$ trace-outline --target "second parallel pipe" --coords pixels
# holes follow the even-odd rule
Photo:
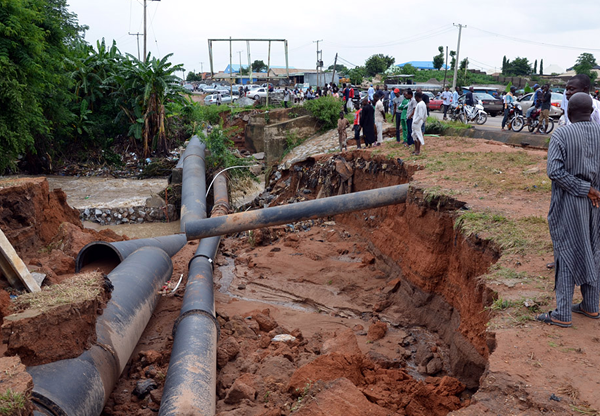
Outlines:
[[[180,416],[184,415],[205,416],[214,416],[216,409],[217,345],[219,329],[215,314],[213,282],[213,261],[216,255],[221,236],[202,239],[194,256],[189,263],[188,281],[179,318],[176,320],[173,331],[174,341],[159,412],[159,416]],[[227,183],[224,177],[220,176],[215,180],[214,195],[215,202],[211,216],[226,215],[228,207]]]
[[[409,184],[404,184],[343,195],[263,209],[193,221],[186,224],[186,235],[189,240],[229,234],[260,228],[279,225],[308,219],[325,217],[350,212],[381,207],[406,202]]]

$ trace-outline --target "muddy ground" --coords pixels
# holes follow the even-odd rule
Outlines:
[[[219,415],[479,415],[598,414],[600,397],[597,393],[599,356],[598,322],[575,315],[573,328],[563,329],[531,321],[537,312],[553,308],[553,272],[545,267],[553,259],[545,219],[549,202],[549,182],[544,173],[546,152],[462,138],[428,137],[423,157],[410,156],[405,148],[387,142],[382,148],[313,157],[280,173],[257,204],[278,204],[411,182],[407,204],[275,227],[224,238],[215,265],[216,308],[221,328],[218,359],[217,406]],[[164,295],[105,409],[105,415],[151,415],[158,409],[172,342],[171,331],[185,291],[184,285],[173,295]],[[190,242],[174,258],[173,281],[183,275],[198,243]],[[137,382],[152,378],[158,387],[140,398],[133,394]],[[24,256],[31,263],[45,264],[36,246],[24,244]],[[53,254],[68,263],[77,245],[70,242]],[[275,335],[293,335],[293,341],[274,341]],[[58,282],[72,270],[67,267],[51,281]],[[58,238],[50,235],[41,242],[43,248]],[[64,224],[77,235],[90,233]]]

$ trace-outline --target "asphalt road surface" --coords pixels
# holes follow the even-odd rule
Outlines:
[[[479,125],[471,124],[478,130],[501,131],[501,123],[504,115],[499,115],[495,117],[488,115],[487,122],[483,125]],[[429,115],[437,118],[441,120],[443,117],[443,112],[437,111],[431,111]],[[529,133],[528,129],[524,128],[520,133],[526,135],[530,135],[533,133]],[[555,130],[558,125],[558,120],[554,118],[555,126]]]

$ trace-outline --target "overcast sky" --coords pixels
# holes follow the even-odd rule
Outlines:
[[[148,35],[147,50],[157,57],[173,52],[172,63],[183,63],[186,71],[210,71],[207,39],[228,38],[288,39],[290,67],[306,69],[316,67],[316,40],[323,40],[318,47],[322,50],[325,67],[332,65],[337,51],[345,66],[362,65],[369,56],[380,53],[393,56],[397,63],[431,60],[440,45],[456,50],[459,29],[452,24],[463,24],[460,58],[469,57],[471,68],[487,70],[501,67],[502,58],[526,57],[531,61],[544,59],[544,69],[556,64],[563,69],[571,67],[582,52],[592,52],[600,62],[600,0],[557,1],[467,0],[388,1],[380,3],[350,0],[344,2],[307,0],[299,2],[263,0],[258,2],[233,0],[218,1],[178,0],[163,0],[147,2]],[[89,26],[85,40],[95,45],[97,40],[105,38],[109,44],[114,38],[120,50],[138,56],[136,37],[127,33],[143,33],[143,0],[69,0],[70,10],[78,15],[80,24]],[[223,71],[229,62],[229,42],[214,43],[214,71]],[[252,61],[260,59],[267,63],[267,42],[255,42],[250,45]],[[274,42],[271,51],[271,65],[285,66],[285,58],[282,43]],[[233,63],[239,63],[241,50],[242,65],[248,62],[246,43],[233,43]],[[140,35],[140,48],[143,52],[143,39]]]

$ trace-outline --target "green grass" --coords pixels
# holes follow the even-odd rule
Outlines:
[[[460,213],[455,222],[455,228],[460,230],[467,236],[473,235],[494,241],[505,254],[524,254],[529,251],[539,254],[552,252],[552,247],[547,222],[544,218],[532,216],[515,219],[510,219],[502,215],[490,211],[478,212],[465,211]]]
[[[478,188],[484,191],[493,191],[497,192],[517,190],[525,190],[531,192],[551,192],[551,181],[546,177],[545,170],[538,167],[541,160],[538,156],[532,155],[525,151],[511,152],[467,152],[450,152],[438,154],[428,154],[424,160],[426,169],[432,172],[439,172],[452,181],[470,183],[474,188]],[[534,168],[538,168],[534,173],[530,170]]]
[[[4,393],[0,394],[0,415],[4,415],[8,416],[25,414],[24,412],[27,400],[25,396],[21,393],[14,392],[10,389],[7,389]]]

